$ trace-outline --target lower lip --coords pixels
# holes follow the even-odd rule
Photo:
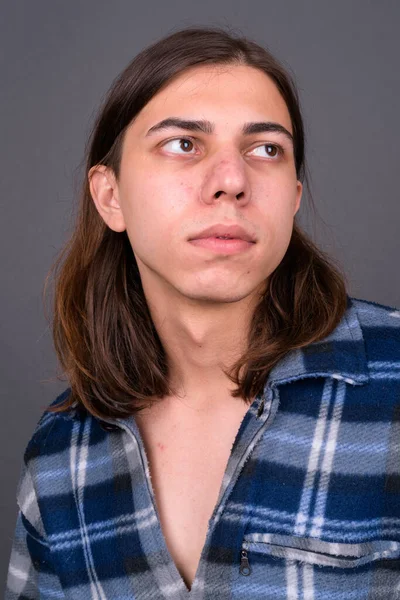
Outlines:
[[[228,254],[233,254],[247,250],[255,244],[253,242],[249,242],[245,240],[237,238],[227,239],[221,239],[214,237],[209,237],[205,238],[197,239],[190,240],[190,243],[196,246],[208,249],[219,253]]]

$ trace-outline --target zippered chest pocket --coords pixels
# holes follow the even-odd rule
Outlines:
[[[318,539],[275,534],[260,534],[254,533],[244,535],[239,560],[239,572],[238,585],[250,586],[253,592],[252,599],[266,598],[299,600],[305,598],[329,600],[331,598],[350,598],[354,600],[400,600],[400,541],[377,540],[355,544],[326,542]],[[245,593],[242,598],[248,598]]]

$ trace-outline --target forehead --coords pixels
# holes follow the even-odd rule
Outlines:
[[[226,127],[241,127],[243,122],[267,120],[279,122],[292,133],[292,128],[290,115],[285,102],[272,79],[259,69],[245,65],[203,65],[198,67],[194,67],[178,75],[156,94],[139,113],[132,124],[137,133],[143,133],[143,130],[153,125],[155,121],[172,116],[207,119],[216,123],[216,129]]]

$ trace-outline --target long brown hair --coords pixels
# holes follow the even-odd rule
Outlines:
[[[241,64],[258,68],[272,79],[286,103],[292,122],[297,179],[307,184],[304,150],[304,129],[297,90],[293,78],[267,49],[254,42],[218,27],[197,28],[193,27],[174,32],[140,52],[114,81],[99,111],[87,143],[85,159],[85,174],[76,221],[71,237],[53,264],[45,280],[44,295],[51,275],[55,274],[52,329],[56,353],[71,388],[65,401],[50,410],[59,411],[78,405],[97,417],[125,417],[148,405],[151,400],[171,394],[166,355],[150,315],[135,258],[126,232],[115,232],[107,226],[97,211],[90,192],[88,174],[91,167],[101,164],[111,167],[118,181],[123,137],[129,124],[152,97],[186,69],[205,64]],[[237,387],[232,395],[249,402],[262,390],[270,370],[290,350],[306,346],[325,337],[334,329],[344,314],[347,304],[345,276],[327,255],[319,249],[299,227],[295,220],[290,243],[282,261],[270,276],[266,291],[253,315],[246,352],[226,373]]]

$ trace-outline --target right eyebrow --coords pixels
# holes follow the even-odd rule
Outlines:
[[[213,125],[209,121],[203,120],[186,120],[174,117],[170,117],[161,121],[155,125],[150,128],[146,134],[146,137],[158,131],[170,128],[176,128],[183,129],[189,131],[202,132],[208,134],[212,134],[214,130]]]

